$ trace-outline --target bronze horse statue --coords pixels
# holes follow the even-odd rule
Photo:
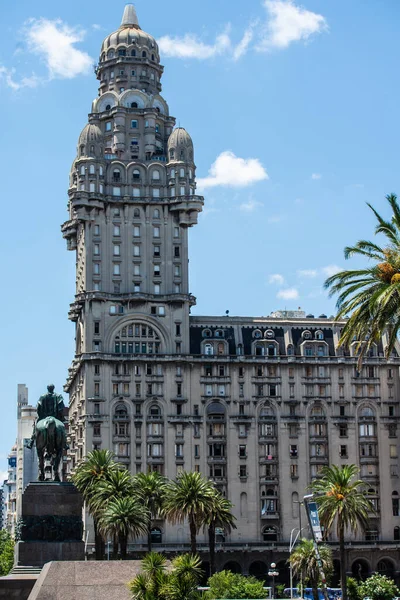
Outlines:
[[[39,472],[38,481],[45,481],[45,459],[50,460],[52,468],[54,481],[60,481],[60,477],[59,470],[64,450],[67,449],[66,438],[66,433],[64,423],[64,404],[62,396],[54,393],[54,385],[47,386],[48,393],[40,396],[37,406],[37,417],[31,439],[26,445],[30,448],[36,443],[37,454],[39,465]]]

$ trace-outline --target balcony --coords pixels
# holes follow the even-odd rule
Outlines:
[[[280,513],[276,511],[274,512],[269,512],[261,513],[261,519],[264,520],[279,520],[280,518]]]

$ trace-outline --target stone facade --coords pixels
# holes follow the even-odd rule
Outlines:
[[[245,572],[265,572],[270,561],[286,561],[291,530],[306,524],[301,501],[312,478],[327,464],[358,464],[369,486],[377,510],[368,530],[359,532],[348,552],[353,571],[397,570],[400,519],[398,465],[399,374],[397,353],[388,362],[383,358],[385,339],[366,359],[361,373],[357,372],[356,345],[345,351],[338,346],[342,323],[326,317],[283,311],[262,318],[189,316],[195,301],[188,288],[188,228],[195,224],[204,199],[196,194],[193,140],[183,128],[177,128],[161,92],[162,68],[156,41],[140,29],[133,6],[127,6],[121,27],[104,40],[98,65],[99,93],[79,139],[77,155],[72,167],[69,192],[69,220],[61,227],[69,249],[76,251],[76,295],[68,316],[76,323],[76,351],[65,389],[69,394],[70,471],[92,448],[110,448],[132,474],[152,468],[173,479],[181,470],[197,470],[211,478],[233,503],[238,527],[229,537],[219,532],[218,547],[232,554],[219,554],[220,567],[229,561]],[[173,551],[187,547],[188,529],[160,522],[152,534],[159,547]],[[200,531],[199,544],[207,542]]]

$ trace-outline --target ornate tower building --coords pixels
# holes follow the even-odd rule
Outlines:
[[[373,348],[360,373],[357,368],[357,341],[345,350],[338,344],[343,324],[322,314],[317,318],[299,311],[279,311],[267,317],[238,317],[188,316],[195,299],[188,288],[188,232],[202,209],[204,199],[196,194],[193,142],[185,129],[177,128],[161,92],[162,67],[156,40],[140,28],[133,5],[126,6],[120,28],[104,40],[96,73],[100,89],[78,143],[77,156],[72,165],[69,192],[69,220],[61,227],[69,249],[76,252],[76,292],[68,317],[76,323],[76,350],[65,389],[69,394],[70,445],[69,471],[93,448],[109,448],[132,473],[153,469],[172,479],[182,470],[199,471],[211,479],[233,503],[238,528],[229,534],[219,529],[217,540],[230,554],[218,553],[219,566],[267,577],[269,563],[275,561],[284,582],[287,572],[288,543],[293,529],[305,526],[302,498],[311,480],[319,476],[324,465],[358,464],[376,509],[366,530],[357,533],[357,544],[348,548],[348,565],[355,575],[374,570],[394,574],[400,540],[399,431],[400,408],[399,361],[398,351],[388,360],[384,359],[385,338]],[[151,534],[164,551],[176,551],[188,544],[187,529],[158,522]],[[334,533],[329,540],[337,548]]]

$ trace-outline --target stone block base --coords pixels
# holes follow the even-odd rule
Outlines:
[[[40,575],[11,575],[0,578],[0,600],[27,600],[39,576]]]
[[[42,567],[47,563],[51,561],[79,561],[85,559],[84,550],[84,541],[47,542],[33,541],[27,542],[21,541],[16,544],[15,553],[15,566],[26,565],[34,567]]]

